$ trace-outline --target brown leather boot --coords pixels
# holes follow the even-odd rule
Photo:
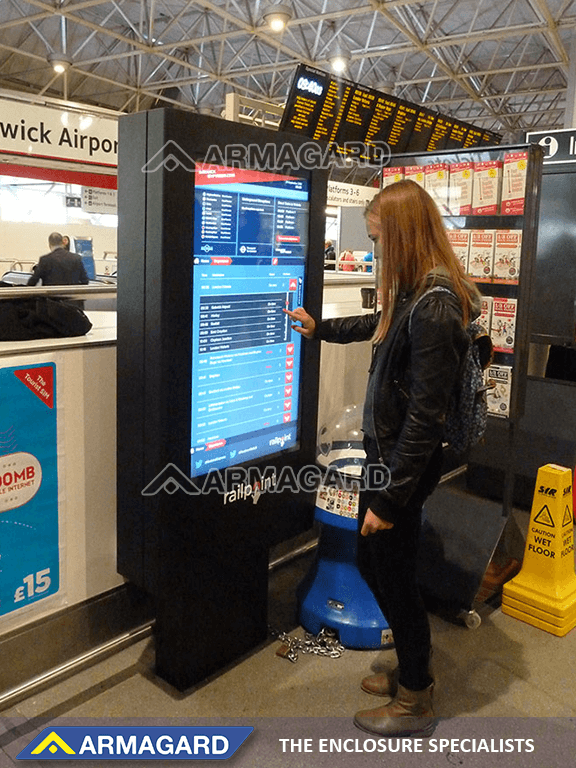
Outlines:
[[[394,697],[397,693],[399,674],[399,668],[397,667],[387,672],[379,673],[365,677],[361,683],[362,690],[373,695]],[[436,679],[432,669],[432,650],[431,648],[428,670],[431,678]]]
[[[354,718],[354,724],[359,728],[367,732],[386,737],[409,736],[430,736],[435,726],[435,722],[432,701],[434,682],[428,687],[420,691],[411,691],[399,685],[395,696],[391,702],[382,707],[371,710],[364,710],[357,712]]]
[[[399,669],[397,666],[395,669],[388,672],[379,673],[365,677],[361,683],[362,690],[373,695],[382,696],[388,696],[392,697],[396,695],[398,685]]]

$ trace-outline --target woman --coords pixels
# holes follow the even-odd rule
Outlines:
[[[340,271],[355,271],[354,261],[355,261],[352,251],[348,249],[342,252],[339,259],[340,265]],[[353,263],[345,263],[347,262],[351,262]]]
[[[361,496],[359,517],[358,562],[362,574],[371,587],[393,633],[398,660],[397,675],[373,675],[362,680],[362,689],[372,694],[393,697],[385,706],[356,713],[355,725],[371,733],[386,736],[431,734],[434,724],[432,697],[434,683],[429,667],[431,649],[428,616],[417,586],[416,561],[423,502],[436,486],[441,476],[443,425],[451,394],[457,383],[462,362],[468,346],[466,323],[480,312],[480,293],[467,279],[449,243],[441,216],[431,197],[417,183],[405,179],[382,190],[367,207],[367,231],[374,244],[375,271],[381,306],[379,313],[317,322],[301,308],[287,314],[299,324],[292,327],[304,336],[340,343],[373,339],[374,349],[364,408],[363,425],[366,465],[383,464],[389,469],[389,483],[378,491],[366,489]],[[435,285],[449,290],[429,291]]]

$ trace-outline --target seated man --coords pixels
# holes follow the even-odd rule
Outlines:
[[[65,248],[61,234],[55,232],[49,235],[48,243],[51,252],[40,257],[38,264],[34,266],[32,275],[28,281],[28,285],[36,285],[41,279],[44,286],[55,285],[68,285],[89,284],[89,279],[80,256],[76,253],[70,252]]]

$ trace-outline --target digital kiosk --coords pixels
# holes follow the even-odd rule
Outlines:
[[[304,342],[282,310],[304,304],[312,314],[321,315],[324,221],[328,171],[294,161],[304,143],[317,149],[306,157],[320,158],[322,146],[298,137],[175,110],[157,110],[122,117],[119,128],[118,420],[118,571],[154,597],[156,606],[156,672],[179,690],[185,690],[258,645],[267,635],[268,548],[312,527],[315,488],[294,482],[315,459],[319,358],[319,342]]]

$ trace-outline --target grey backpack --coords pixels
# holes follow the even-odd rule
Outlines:
[[[471,321],[466,328],[470,343],[462,365],[461,378],[452,394],[446,416],[444,431],[444,439],[456,453],[463,453],[480,441],[485,432],[487,424],[487,411],[486,392],[490,387],[484,383],[484,370],[491,362],[493,349],[491,340],[485,330],[479,323]],[[411,330],[412,315],[417,305],[424,297],[433,292],[444,292],[455,296],[454,292],[442,286],[434,286],[420,296],[411,308],[409,319],[409,334]]]

